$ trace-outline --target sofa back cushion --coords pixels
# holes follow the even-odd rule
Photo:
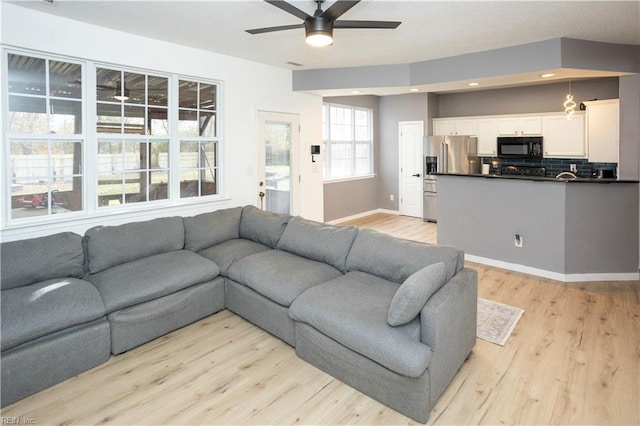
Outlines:
[[[346,273],[346,259],[358,231],[355,226],[341,227],[307,220],[300,217],[292,217],[287,225],[278,244],[278,248],[307,258],[323,262],[333,266],[341,271]]]
[[[347,270],[367,272],[387,279],[397,283],[403,283],[409,276],[426,266],[439,262],[444,262],[446,269],[446,281],[450,280],[464,265],[464,255],[462,251],[453,247],[438,245],[434,245],[406,240],[398,238],[368,229],[359,231],[347,258]]]
[[[80,278],[84,272],[84,255],[81,236],[71,232],[64,232],[48,236],[17,241],[5,242],[0,245],[0,281],[2,290],[20,287],[55,278]]]
[[[242,211],[242,207],[234,207],[236,208],[225,209],[184,218],[185,238],[185,248],[196,252],[224,242],[230,240],[239,238],[239,228]]]
[[[275,248],[290,218],[290,215],[278,214],[261,210],[254,206],[248,205],[243,208],[240,223],[240,237],[246,239],[263,244],[271,248]]]
[[[185,235],[182,217],[167,217],[141,222],[134,222],[116,226],[100,226],[89,229],[85,234],[89,273],[96,273],[115,265],[121,264],[153,255],[176,250],[183,249]]]

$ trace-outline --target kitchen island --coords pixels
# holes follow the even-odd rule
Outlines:
[[[639,202],[638,181],[605,179],[563,179],[517,176],[438,174],[438,244],[452,245],[465,251],[467,260],[568,282],[576,281],[637,280],[639,261]]]

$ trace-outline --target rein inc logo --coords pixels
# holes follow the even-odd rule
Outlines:
[[[36,425],[35,419],[29,417],[19,416],[2,416],[0,419],[0,423],[3,425]]]

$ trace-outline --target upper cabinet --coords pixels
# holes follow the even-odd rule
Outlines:
[[[588,151],[588,157],[590,162],[598,162],[617,163],[619,159],[619,99],[604,100],[584,102],[587,107],[586,111]]]
[[[570,120],[565,113],[559,114],[547,115],[542,118],[543,130],[543,143],[544,157],[549,158],[586,158],[587,154],[585,135],[585,116],[583,112],[576,112]]]
[[[514,135],[520,136],[523,135],[542,135],[542,117],[534,115],[526,115],[521,116],[516,116],[500,118],[498,124],[499,135],[509,136]]]
[[[499,134],[498,125],[498,118],[484,118],[482,119],[478,119],[478,131],[477,135],[478,139],[478,155],[481,156],[495,157],[497,154],[497,138]]]
[[[478,120],[474,119],[433,119],[433,132],[435,136],[445,136],[458,135],[477,136],[477,124]]]

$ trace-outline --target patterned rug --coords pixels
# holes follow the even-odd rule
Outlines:
[[[477,337],[490,342],[503,346],[511,334],[519,320],[524,313],[523,309],[480,298],[478,300]]]

